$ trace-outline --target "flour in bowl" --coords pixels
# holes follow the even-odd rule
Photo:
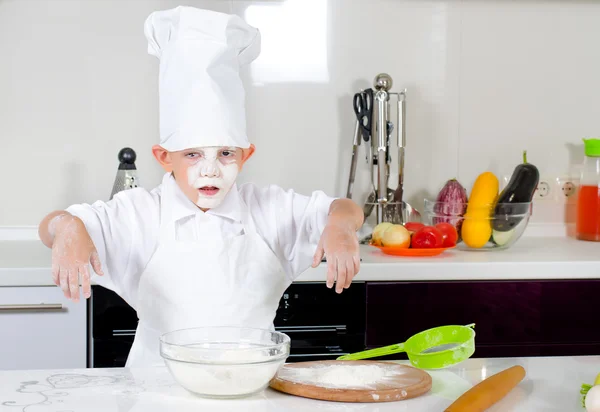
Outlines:
[[[285,361],[284,357],[270,357],[268,351],[244,351],[245,347],[227,348],[210,353],[194,354],[193,348],[174,348],[169,351],[169,357],[165,358],[165,362],[177,382],[190,391],[203,396],[232,397],[254,393],[265,388]]]

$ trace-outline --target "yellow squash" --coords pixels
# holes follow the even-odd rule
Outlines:
[[[496,176],[490,172],[483,172],[476,180],[473,186],[468,202],[467,210],[465,214],[465,219],[462,226],[461,233],[462,238],[466,245],[472,248],[481,248],[488,242],[492,234],[491,216],[491,212],[498,196],[499,182]]]

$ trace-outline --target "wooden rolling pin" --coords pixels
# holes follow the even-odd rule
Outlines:
[[[447,412],[480,412],[484,411],[503,398],[516,386],[522,381],[525,376],[525,369],[521,366],[517,365],[491,376],[470,389],[461,396],[444,411]]]

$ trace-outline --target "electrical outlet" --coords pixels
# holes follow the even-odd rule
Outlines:
[[[550,223],[555,224],[569,224],[575,222],[575,205],[577,190],[579,183],[579,178],[569,177],[575,175],[568,172],[563,175],[551,175],[541,176],[533,198],[534,203],[533,212],[531,218],[531,222],[538,224],[546,224]]]
[[[557,192],[560,198],[568,198],[576,194],[577,186],[577,180],[567,177],[557,178],[557,185],[558,189]]]
[[[551,179],[545,179],[540,179],[537,187],[534,193],[534,200],[550,200],[552,197],[552,192],[553,192],[552,188]]]

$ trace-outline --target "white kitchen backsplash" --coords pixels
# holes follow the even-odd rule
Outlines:
[[[0,241],[38,241],[39,239],[38,230],[37,226],[0,226]]]
[[[263,31],[263,53],[246,74],[249,133],[258,150],[243,171],[240,179],[264,184],[273,183],[305,193],[319,189],[336,196],[345,195],[354,126],[352,95],[361,88],[371,86],[375,74],[386,71],[394,78],[393,92],[407,87],[407,133],[405,193],[411,204],[422,208],[423,197],[433,197],[446,179],[457,177],[468,188],[478,174],[488,169],[500,175],[510,175],[524,149],[545,178],[568,176],[583,157],[582,137],[600,136],[600,47],[600,1],[515,0],[340,0],[198,1],[150,0],[146,1],[0,0],[0,149],[4,154],[1,166],[0,225],[35,225],[48,212],[75,203],[109,198],[118,165],[117,152],[126,145],[137,150],[141,185],[149,189],[159,183],[162,172],[151,155],[151,146],[158,142],[157,93],[158,60],[147,54],[142,24],[150,12],[183,4],[237,13]],[[367,168],[361,155],[356,201],[362,202],[368,190]],[[561,205],[546,203],[537,216],[543,221],[561,221]]]

